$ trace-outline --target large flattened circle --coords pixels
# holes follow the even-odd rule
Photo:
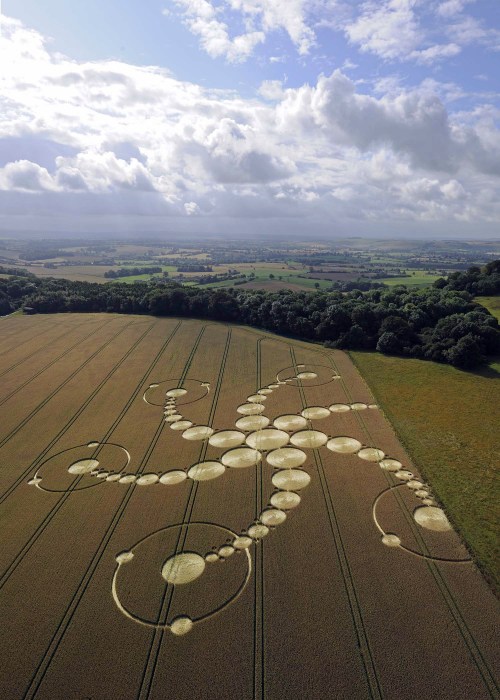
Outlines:
[[[307,427],[307,420],[302,416],[291,414],[286,414],[276,418],[273,422],[273,424],[276,428],[280,430],[293,431],[299,430]]]
[[[433,506],[423,506],[415,509],[414,514],[414,519],[420,526],[433,531],[440,532],[450,531],[452,528],[450,523],[444,512],[441,508]]]
[[[272,478],[273,485],[277,488],[284,491],[297,491],[303,489],[309,485],[311,478],[307,472],[296,469],[286,469],[275,473]]]
[[[239,430],[249,431],[253,431],[260,430],[267,427],[271,421],[266,416],[260,415],[248,415],[250,416],[245,416],[237,420],[235,424]]]
[[[345,454],[352,454],[357,452],[362,448],[362,443],[354,438],[345,436],[339,436],[329,440],[326,445],[328,449],[334,452]]]
[[[227,467],[236,469],[256,466],[260,461],[262,457],[261,453],[257,450],[249,447],[242,447],[240,448],[236,448],[225,453],[221,458],[222,464]]]
[[[273,450],[285,446],[289,441],[289,436],[286,432],[273,428],[269,428],[253,432],[246,437],[246,444],[255,449],[263,451]]]
[[[299,449],[294,447],[283,447],[272,451],[266,457],[267,462],[274,467],[281,469],[292,468],[302,466],[307,458],[306,453]]]
[[[296,433],[291,436],[290,441],[292,444],[300,448],[304,448],[313,449],[318,448],[326,444],[328,439],[327,435],[321,431],[311,430],[304,430]]]

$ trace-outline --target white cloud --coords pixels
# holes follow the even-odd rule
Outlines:
[[[258,93],[267,100],[281,100],[284,96],[284,92],[283,85],[282,81],[278,80],[267,80],[262,82],[258,90]]]
[[[427,64],[432,64],[441,59],[448,58],[458,55],[461,51],[461,47],[454,43],[450,43],[446,44],[440,44],[429,47],[428,48],[411,52],[409,58],[414,58],[417,62]]]
[[[212,58],[223,57],[232,62],[242,62],[252,55],[256,47],[264,42],[270,32],[282,30],[287,33],[300,55],[307,54],[315,41],[314,32],[307,23],[306,0],[227,0],[217,5],[209,0],[175,0],[176,4],[182,12],[186,25],[193,34],[199,37],[201,46]],[[231,31],[229,16],[234,15],[244,23],[245,31],[239,34]]]
[[[176,230],[195,216],[197,230],[234,230],[234,218],[240,231],[250,231],[254,218],[275,231],[286,218],[287,231],[329,231],[333,219],[345,232],[380,226],[385,232],[405,221],[445,227],[449,222],[494,222],[499,220],[500,137],[497,110],[486,106],[467,112],[449,114],[444,100],[458,91],[456,85],[428,80],[415,88],[405,90],[398,80],[378,81],[376,96],[360,92],[362,88],[340,71],[319,78],[315,84],[291,88],[277,81],[264,81],[257,96],[245,99],[233,91],[215,91],[175,79],[165,70],[113,61],[78,62],[49,52],[42,36],[4,17],[4,50],[9,57],[0,77],[1,120],[0,125],[0,204],[2,226],[11,227],[27,218],[71,222],[71,226],[103,230],[103,221],[123,221],[146,230],[148,226],[165,229],[165,218],[176,217]]]
[[[384,59],[403,59],[417,49],[422,40],[422,33],[413,10],[416,0],[386,0],[382,3],[371,0],[362,4],[360,15],[351,23],[347,25],[345,30],[350,42],[359,45],[361,51],[374,53]]]
[[[444,2],[440,2],[437,8],[437,14],[441,16],[446,18],[455,16],[463,11],[466,5],[476,1],[477,0],[445,0]]]

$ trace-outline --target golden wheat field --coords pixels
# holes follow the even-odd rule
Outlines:
[[[198,321],[131,316],[71,314],[8,318],[0,321],[0,617],[2,621],[0,656],[0,698],[50,700],[188,700],[262,700],[338,698],[402,700],[420,698],[479,700],[498,697],[497,603],[428,484],[421,478],[360,375],[346,354],[240,327]]]

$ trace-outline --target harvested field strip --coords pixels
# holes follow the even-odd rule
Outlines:
[[[0,406],[1,406],[25,387],[40,376],[44,372],[52,367],[64,357],[81,344],[82,340],[80,337],[78,340],[45,365],[21,384],[0,400]],[[90,337],[101,328],[94,331],[84,338]],[[62,335],[67,336],[67,331]],[[79,328],[86,324],[80,324]],[[130,324],[127,324],[126,328]]]
[[[88,566],[84,575],[52,637],[51,641],[42,658],[31,680],[24,696],[25,700],[34,698],[42,682],[46,672],[69,626],[77,608],[88,586],[97,567],[134,491],[133,486],[129,485],[121,502],[102,538],[97,550]],[[142,474],[152,452],[165,426],[165,422],[162,418],[148,449],[139,464],[137,473]],[[206,327],[202,327],[188,360],[190,364]]]
[[[154,629],[143,672],[138,700],[147,700],[151,692],[165,629],[163,627]],[[174,555],[178,554],[184,546],[186,539],[198,488],[198,482],[192,482],[182,522],[187,526],[181,529],[176,544]],[[213,397],[207,425],[212,424],[219,397],[223,376],[231,339],[231,330],[228,330],[222,359]],[[165,588],[157,620],[159,625],[165,625],[174,592],[174,586]],[[207,442],[203,441],[197,462],[204,461],[207,449]],[[190,365],[194,351],[188,361]],[[188,373],[186,368],[184,376]]]
[[[320,479],[321,486],[330,524],[332,535],[334,541],[341,570],[345,589],[348,597],[351,614],[358,642],[358,648],[360,653],[371,698],[381,700],[383,695],[372,651],[370,646],[369,637],[365,626],[360,602],[357,595],[353,577],[349,564],[339,525],[325,475],[321,454],[318,449],[314,449],[314,458]],[[298,367],[294,349],[291,345],[290,349],[291,361],[298,375]],[[302,385],[299,389],[303,408],[307,407],[307,403]],[[337,371],[336,367],[332,368]]]
[[[4,585],[28,552],[49,524],[54,516],[64,504],[69,497],[80,480],[78,477],[52,508],[41,522],[39,526],[9,566],[2,574],[0,578],[0,590]],[[123,418],[132,402],[140,392],[145,379],[159,358],[158,355],[141,379],[135,390],[130,397],[128,401],[102,439],[102,443],[106,442],[119,422]],[[152,323],[112,369],[102,383],[97,392],[129,357],[140,344],[153,327]],[[160,351],[162,353],[174,335],[180,324],[178,324]]]
[[[425,562],[435,581],[436,585],[444,600],[461,635],[463,640],[491,698],[496,698],[499,688],[494,676],[465,620],[440,568],[433,560],[425,558]],[[408,509],[405,502],[401,499],[398,489],[394,489],[401,510],[405,515],[407,521],[424,552],[430,557],[431,555],[423,538],[415,523],[414,519]],[[373,444],[370,432],[359,412],[357,416],[370,440],[369,444]],[[389,485],[394,486],[388,473],[384,472]],[[346,395],[349,396],[349,389],[345,386]],[[331,358],[332,365],[336,368]]]
[[[0,498],[0,504],[23,482],[26,477],[33,469],[39,465],[50,451],[57,443],[60,439],[78,419],[104,386],[117,369],[121,366],[122,362],[131,354],[128,352],[121,362],[111,369],[110,371],[82,404],[75,413],[40,453],[37,458],[18,478],[4,493]],[[179,321],[165,342],[148,371],[152,371],[160,359],[164,351],[181,325]]]
[[[70,381],[102,351],[112,343],[125,329],[129,325],[134,322],[131,321],[122,328],[120,328],[116,334],[102,345],[91,355],[61,383],[41,402],[14,428],[0,441],[0,448],[4,446],[10,439],[30,421],[36,414],[41,409]],[[101,327],[91,333],[87,338],[91,337],[101,329]]]

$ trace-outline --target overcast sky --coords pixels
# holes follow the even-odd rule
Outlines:
[[[151,232],[243,234],[438,236],[500,237],[500,0],[146,0],[3,0],[0,47],[0,231]]]

